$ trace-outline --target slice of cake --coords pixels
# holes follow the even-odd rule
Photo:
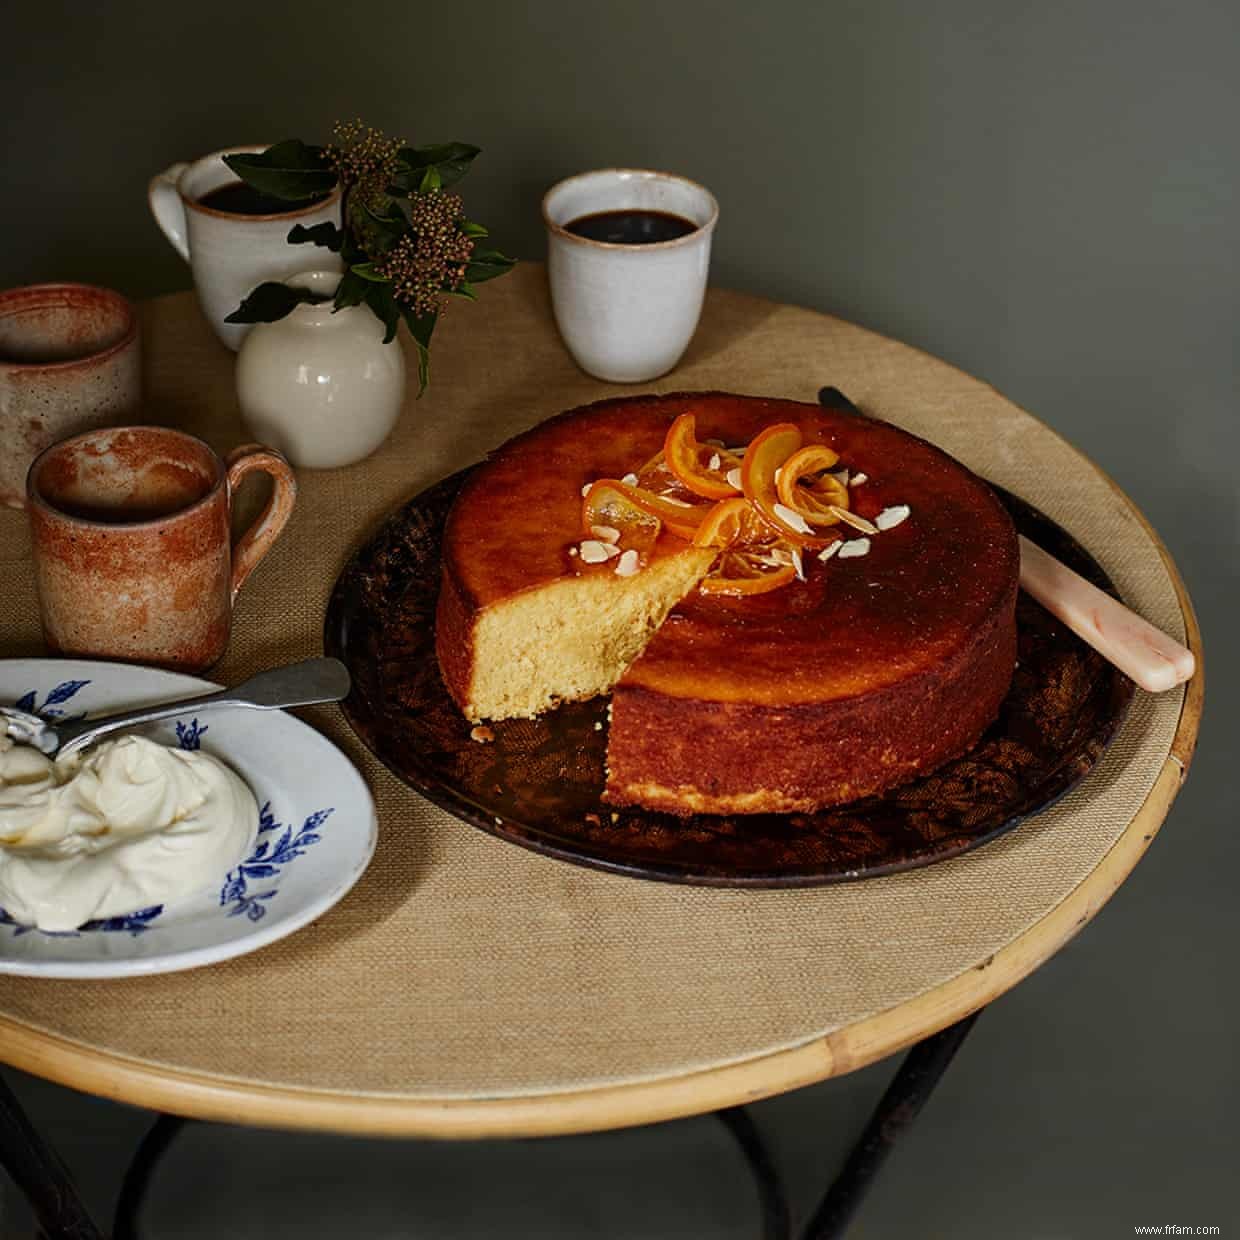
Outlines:
[[[529,717],[562,702],[613,692],[608,742],[607,799],[684,814],[808,811],[884,790],[934,768],[972,745],[998,711],[1014,665],[1018,551],[1012,521],[988,487],[944,452],[896,428],[798,403],[712,393],[611,400],[555,417],[505,445],[470,476],[455,503],[445,530],[436,646],[445,683],[470,720]],[[667,474],[668,431],[691,412],[690,492]],[[779,486],[782,467],[762,469],[762,457],[810,471]],[[650,520],[624,508],[625,496],[636,496]],[[618,517],[598,498],[615,494]],[[753,544],[751,525],[770,536]]]

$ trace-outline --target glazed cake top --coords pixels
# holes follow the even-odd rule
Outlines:
[[[820,562],[813,550],[803,552],[805,580],[762,595],[736,598],[690,594],[674,611],[621,682],[676,697],[773,705],[821,702],[871,691],[943,665],[983,625],[993,622],[1014,595],[1019,552],[1011,519],[988,486],[947,454],[894,426],[804,403],[711,393],[608,400],[559,415],[505,444],[468,478],[450,514],[444,536],[444,565],[474,605],[483,607],[580,570],[569,551],[582,540],[582,489],[588,482],[637,470],[660,450],[670,422],[686,410],[696,413],[698,438],[744,445],[771,423],[792,422],[801,428],[806,443],[824,442],[840,454],[839,465],[868,478],[850,490],[852,510],[871,521],[886,508],[906,504],[911,514],[901,524],[871,536],[869,554]],[[664,533],[655,553],[671,554],[688,544]],[[836,527],[846,539],[862,537],[846,527]]]

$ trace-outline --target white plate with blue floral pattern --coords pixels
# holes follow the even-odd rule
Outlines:
[[[165,744],[206,751],[226,762],[250,785],[260,808],[260,830],[250,854],[198,895],[168,907],[159,905],[83,926],[76,931],[51,933],[19,925],[0,908],[0,974],[86,978],[134,976],[196,968],[248,953],[288,935],[325,913],[357,882],[370,860],[378,837],[374,799],[354,766],[329,740],[286,712],[221,708],[138,728],[134,731]],[[0,700],[51,718],[99,714],[203,692],[218,686],[189,676],[124,664],[69,660],[0,660]]]

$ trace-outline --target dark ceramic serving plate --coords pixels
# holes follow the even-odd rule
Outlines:
[[[400,508],[356,554],[336,584],[325,620],[325,648],[348,664],[355,687],[343,707],[350,724],[373,753],[404,782],[461,820],[520,845],[567,861],[648,879],[728,887],[814,886],[894,872],[945,859],[996,838],[1060,797],[1093,767],[1121,722],[1133,694],[1133,684],[1022,592],[1018,601],[1018,670],[998,718],[970,752],[926,777],[885,794],[813,814],[690,817],[608,807],[603,801],[606,699],[566,705],[538,719],[491,724],[495,740],[480,743],[445,691],[434,654],[434,623],[440,571],[440,536],[446,513],[466,474],[461,472],[422,493]],[[1058,525],[1014,496],[999,492],[1021,532],[1102,588],[1115,591],[1097,563]]]

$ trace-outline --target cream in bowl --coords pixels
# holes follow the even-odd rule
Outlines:
[[[14,921],[48,931],[72,931],[87,921],[124,915],[159,904],[171,904],[207,887],[249,853],[257,834],[259,815],[253,792],[229,767],[205,752],[173,749],[135,735],[125,735],[54,762],[35,749],[0,736],[0,905]]]

